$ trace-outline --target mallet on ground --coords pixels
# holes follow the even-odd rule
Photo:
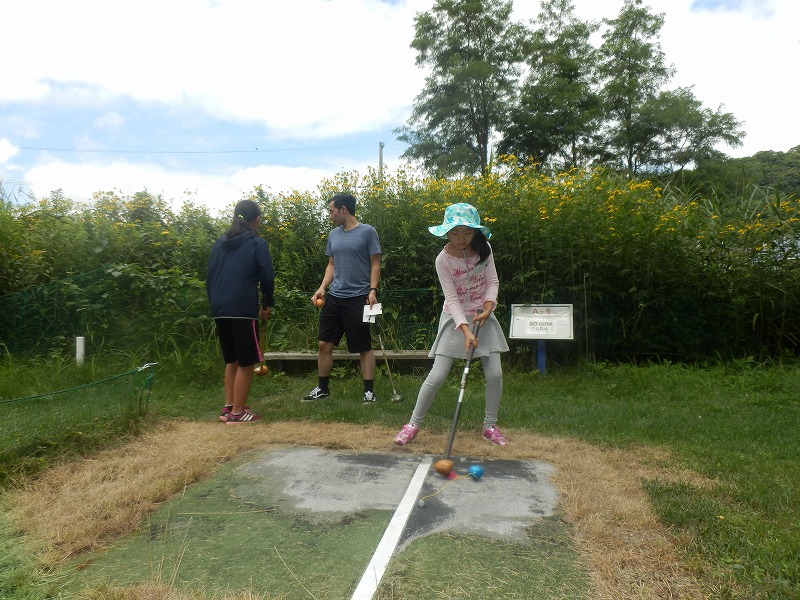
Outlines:
[[[391,396],[391,402],[399,402],[403,399],[401,395],[397,393],[393,380],[392,374],[390,368],[388,359],[382,340],[380,333],[378,336],[379,342],[385,362],[391,385],[393,392]]]
[[[462,374],[459,392],[453,420],[450,431],[444,458],[436,462],[434,465],[435,470],[439,473],[446,476],[451,472],[453,463],[450,457],[461,407],[465,393],[466,385],[470,367],[474,352],[475,346],[471,346],[467,354],[464,370]],[[472,334],[476,336],[481,323],[473,321]]]
[[[262,359],[262,363],[258,365],[254,368],[254,373],[259,376],[266,376],[269,372],[269,368]],[[263,353],[265,350],[265,346],[264,342],[265,338],[266,324],[262,324],[260,327],[260,338],[261,352]]]

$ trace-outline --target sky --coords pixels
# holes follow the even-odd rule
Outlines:
[[[315,190],[321,181],[345,170],[365,174],[382,160],[387,173],[405,165],[400,156],[405,148],[392,131],[405,124],[427,73],[415,65],[415,52],[409,47],[414,35],[414,16],[433,7],[432,0],[0,0],[4,26],[0,41],[0,56],[5,57],[0,90],[0,181],[7,196],[21,201],[46,198],[56,189],[75,201],[88,201],[96,191],[130,195],[144,190],[180,204],[186,198],[220,212],[260,185],[274,194]],[[796,0],[644,0],[653,12],[666,15],[660,43],[676,74],[668,88],[690,86],[705,107],[732,113],[745,126],[744,146],[719,148],[735,158],[765,150],[786,151],[800,144],[800,122],[796,106],[800,84],[794,72],[800,54],[800,3]],[[586,20],[614,19],[622,6],[622,0],[572,0],[578,16]],[[515,18],[526,23],[537,17],[538,0],[515,0]]]

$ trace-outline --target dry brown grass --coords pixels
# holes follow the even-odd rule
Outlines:
[[[137,528],[142,519],[158,505],[186,486],[213,473],[219,465],[250,450],[295,446],[314,446],[361,451],[376,451],[439,455],[446,442],[446,434],[427,433],[410,446],[399,449],[391,441],[395,432],[384,427],[343,424],[277,423],[231,428],[216,423],[174,422],[145,433],[121,447],[51,469],[43,477],[8,495],[13,516],[28,534],[48,548],[47,562],[57,563],[82,552],[93,550]],[[476,436],[462,434],[456,440],[453,453],[472,457],[547,461],[557,467],[552,480],[562,494],[561,505],[565,517],[573,526],[576,544],[591,570],[592,597],[600,599],[703,598],[712,595],[679,559],[673,538],[650,510],[642,484],[642,479],[682,480],[701,487],[714,484],[694,474],[672,468],[675,463],[666,451],[645,447],[627,450],[605,448],[566,438],[551,438],[509,430],[510,444],[502,448],[487,445]],[[140,595],[135,598],[168,598],[151,589],[152,595]],[[345,445],[340,440],[356,440],[359,444]]]
[[[78,596],[80,600],[207,600],[208,596],[200,592],[190,592],[179,590],[167,585],[152,584],[154,585],[137,585],[124,588],[105,588],[95,591],[83,591]],[[219,600],[284,600],[286,596],[278,595],[257,595],[251,592],[230,592],[214,596]]]

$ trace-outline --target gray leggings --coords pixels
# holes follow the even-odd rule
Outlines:
[[[449,375],[455,359],[442,355],[436,355],[432,368],[422,385],[420,389],[410,423],[419,427],[423,422],[428,411],[437,393]],[[500,353],[490,353],[489,355],[481,358],[486,383],[485,396],[485,408],[484,427],[488,427],[496,424],[503,386]]]

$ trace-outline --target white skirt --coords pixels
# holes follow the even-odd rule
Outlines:
[[[460,328],[456,328],[454,320],[450,314],[442,312],[437,334],[428,356],[434,358],[437,354],[459,359],[466,359],[464,336]],[[479,330],[477,335],[479,343],[473,354],[474,359],[487,356],[491,353],[495,353],[510,351],[500,324],[493,313]],[[467,316],[471,329],[472,321],[472,316]]]

